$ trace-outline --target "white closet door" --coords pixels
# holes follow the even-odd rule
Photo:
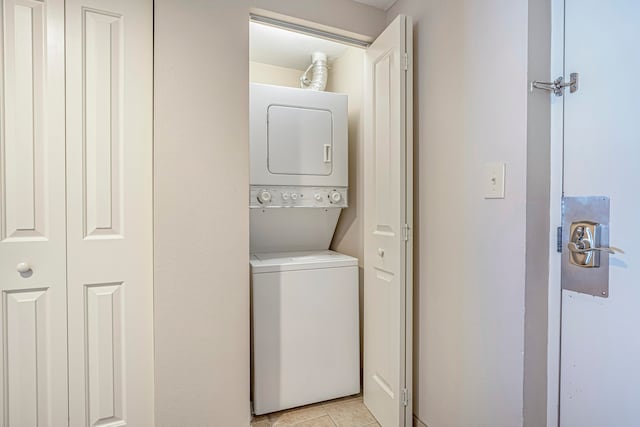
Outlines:
[[[153,425],[152,200],[152,0],[66,0],[67,112],[67,184],[69,363],[70,426],[120,426],[145,427]]]
[[[0,319],[0,424],[4,426],[37,427],[58,427],[67,425],[66,281],[65,273],[64,78],[64,0],[0,0]]]
[[[409,231],[412,225],[412,147],[411,72],[409,67],[412,42],[411,18],[400,14],[365,52],[365,162],[364,173],[365,179],[364,254],[365,262],[364,297],[364,402],[382,427],[412,426],[412,417],[410,394],[411,387],[412,263],[412,244]]]

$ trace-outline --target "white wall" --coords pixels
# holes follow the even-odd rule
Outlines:
[[[416,198],[415,293],[415,411],[429,427],[514,427],[522,424],[523,380],[527,140],[527,64],[528,0],[400,0],[386,15],[389,22],[400,12],[414,16],[414,85]],[[248,218],[245,199],[248,182],[247,127],[248,103],[248,9],[260,8],[375,38],[385,25],[385,13],[347,0],[304,2],[297,0],[156,0],[156,30],[155,225],[156,406],[158,426],[195,425],[247,426],[249,413],[248,246]],[[507,162],[507,199],[483,200],[480,167],[486,160]]]
[[[349,158],[348,165],[349,175],[348,184],[349,188],[348,199],[349,207],[342,211],[333,238],[331,245],[332,250],[358,258],[359,262],[359,305],[362,309],[364,303],[363,236],[363,188],[364,176],[363,159],[364,153],[362,125],[362,107],[364,75],[364,49],[350,48],[340,57],[331,64],[330,74],[326,90],[348,94],[348,124]],[[361,369],[363,358],[363,309],[359,312],[360,330],[360,347]]]
[[[415,326],[414,407],[417,415],[428,427],[514,427],[523,424],[523,400],[527,174],[527,125],[528,0],[399,0],[387,13],[389,22],[400,12],[414,17],[414,55],[416,182]],[[483,196],[483,163],[495,161],[506,162],[506,199],[486,201]]]
[[[304,70],[300,70],[252,61],[249,63],[249,76],[250,82],[255,83],[270,84],[274,85],[298,88],[300,87],[300,76],[303,74]]]
[[[349,207],[342,211],[331,246],[333,250],[358,258],[362,268],[363,256],[363,236],[362,232],[363,206],[363,165],[362,116],[363,79],[364,71],[364,49],[350,48],[332,63],[327,86],[328,91],[348,94],[348,120],[349,160],[348,164],[349,172]]]
[[[522,424],[523,398],[524,311],[527,142],[527,53],[528,0],[466,0],[465,5],[465,161],[466,181],[465,212],[466,238],[465,257],[472,260],[465,269],[465,292],[464,305],[468,326],[466,333],[465,388],[467,425],[514,426]],[[483,183],[482,163],[487,161],[504,161],[507,165],[506,200],[482,200]],[[483,245],[481,249],[474,247],[475,242]]]
[[[155,299],[156,423],[157,427],[194,426],[247,426],[249,421],[249,247],[247,198],[248,180],[248,5],[242,1],[191,0],[187,1],[155,0]]]
[[[375,36],[381,32],[385,23],[385,12],[346,0],[303,2],[296,0],[155,0],[155,136],[154,183],[155,211],[154,226],[156,423],[158,427],[191,426],[248,426],[249,420],[249,227],[247,201],[248,179],[248,19],[250,7],[259,7],[345,30]]]

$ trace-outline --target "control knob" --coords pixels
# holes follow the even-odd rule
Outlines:
[[[258,201],[263,204],[267,203],[271,201],[272,197],[271,193],[267,190],[260,190],[257,196]]]
[[[339,192],[334,190],[334,191],[331,192],[329,196],[331,203],[338,203],[342,200],[342,196]]]
[[[315,200],[319,202],[321,202],[323,199],[322,195],[318,193],[317,192],[314,196]]]

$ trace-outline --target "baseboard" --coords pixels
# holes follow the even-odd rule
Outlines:
[[[413,418],[413,427],[428,427],[426,424],[421,421],[414,415]]]

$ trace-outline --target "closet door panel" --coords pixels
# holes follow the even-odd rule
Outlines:
[[[67,384],[65,210],[64,60],[64,2],[60,0],[0,0],[0,423],[4,426],[37,427],[46,426],[66,426],[68,421]]]
[[[67,193],[69,325],[70,403],[71,426],[153,426],[152,201],[152,0],[66,0],[67,116]]]

